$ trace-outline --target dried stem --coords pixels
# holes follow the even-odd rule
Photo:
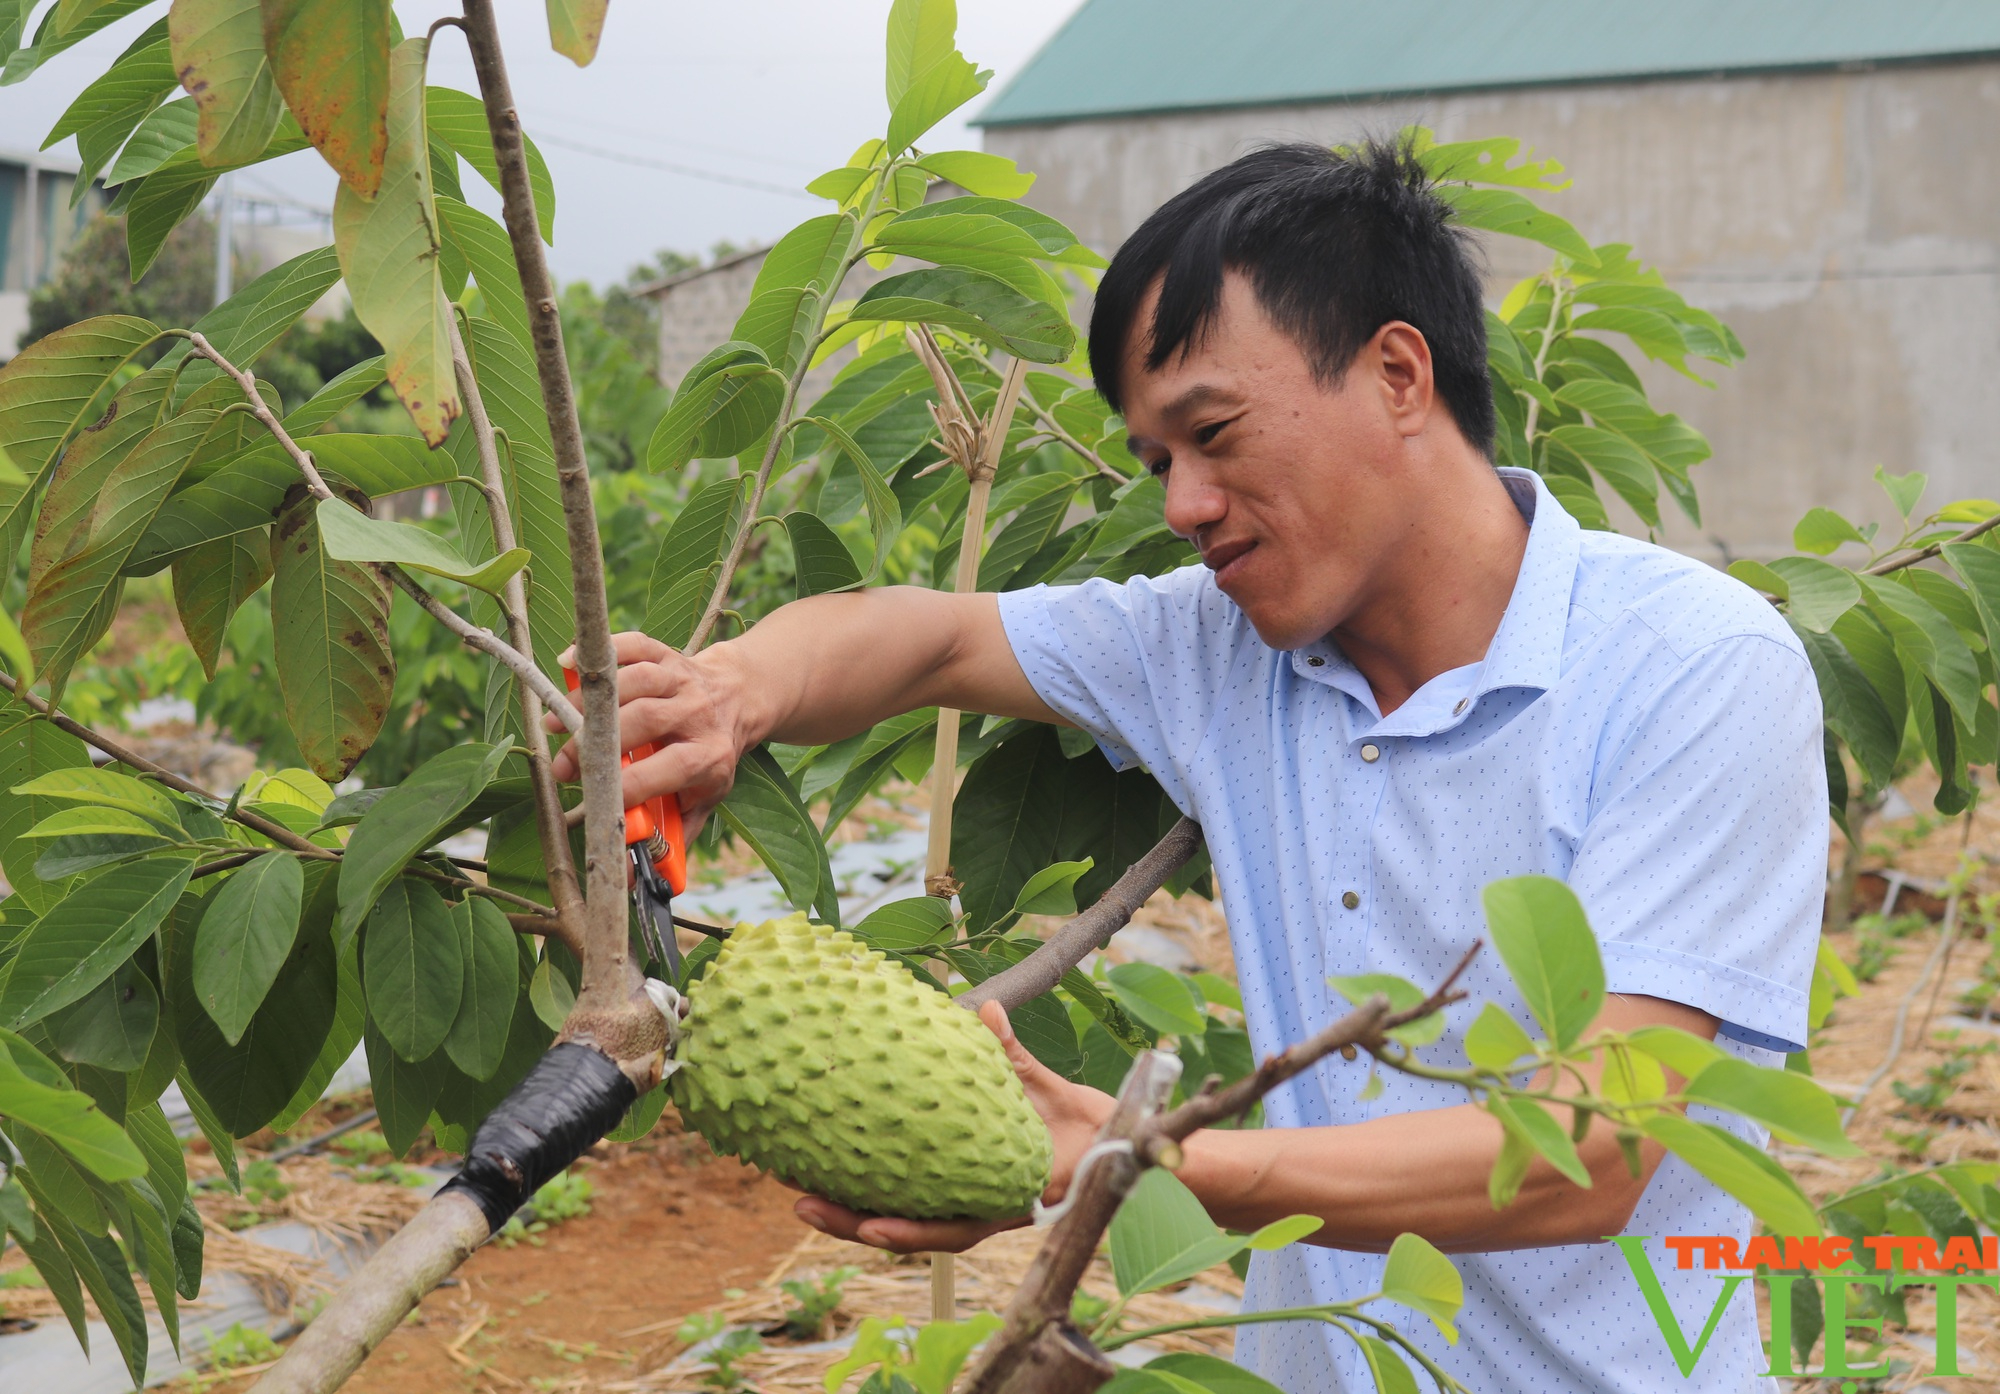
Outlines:
[[[578,739],[585,815],[585,922],[581,993],[565,1037],[591,1039],[622,1065],[643,1059],[644,1087],[650,1087],[664,1046],[664,1024],[645,999],[640,968],[631,955],[625,896],[627,870],[618,725],[617,662],[611,639],[602,557],[579,418],[565,354],[556,293],[541,242],[522,130],[502,52],[493,0],[464,0],[464,29],[481,93],[500,176],[504,221],[523,288],[540,387],[559,479],[570,556],[576,617],[575,658],[585,722]]]
[[[493,657],[540,694],[542,700],[574,731],[580,725],[581,716],[528,655],[480,626],[474,625],[438,600],[397,565],[382,564],[381,571],[420,606],[465,643]],[[272,434],[300,470],[312,495],[324,501],[337,498],[318,471],[310,453],[301,448],[258,394],[253,376],[231,363],[199,333],[188,334],[191,351],[216,365],[238,385],[245,395],[249,411]]]
[[[1071,919],[1024,959],[965,992],[956,1001],[975,1011],[988,1000],[997,1000],[1010,1010],[1052,989],[1067,971],[1077,966],[1089,953],[1102,949],[1160,887],[1194,856],[1203,843],[1199,825],[1183,816],[1158,843],[1130,867],[1091,907]]]
[[[584,919],[583,898],[571,852],[558,785],[550,763],[547,733],[543,726],[544,704],[533,686],[516,683],[542,854],[550,893],[573,948],[580,944]],[[517,546],[511,507],[493,428],[455,314],[451,323],[454,368],[481,468],[483,487],[497,551],[504,554]],[[518,572],[506,582],[501,599],[515,649],[532,657],[534,653],[524,576]]]
[[[1114,468],[1093,449],[1083,444],[1061,425],[1050,410],[1040,404],[1030,388],[1024,384],[1020,396],[1020,404],[1028,409],[1043,432],[1090,464],[1099,475],[1109,481],[1121,485],[1132,483],[1133,477]],[[997,375],[998,371],[993,362],[968,345],[965,350],[977,361]]]
[[[1252,1074],[1225,1089],[1212,1089],[1212,1079],[1176,1110],[1160,1114],[1179,1074],[1178,1061],[1147,1050],[1136,1059],[1111,1118],[1099,1132],[1099,1140],[1130,1140],[1131,1153],[1106,1155],[1076,1183],[1073,1204],[1053,1228],[1011,1302],[1003,1326],[985,1348],[964,1384],[965,1394],[1005,1394],[1032,1387],[1018,1378],[1024,1367],[1049,1351],[1052,1331],[1074,1343],[1082,1338],[1068,1322],[1074,1293],[1116,1211],[1146,1165],[1178,1165],[1180,1142],[1200,1128],[1246,1111],[1272,1089],[1345,1047],[1379,1050],[1391,1029],[1435,1012],[1465,996],[1454,987],[1480,945],[1475,944],[1438,988],[1419,1005],[1398,1013],[1378,994],[1307,1040],[1266,1059]]]

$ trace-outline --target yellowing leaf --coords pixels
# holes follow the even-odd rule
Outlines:
[[[382,181],[387,139],[391,13],[390,0],[263,0],[261,29],[276,83],[307,136],[346,185],[365,196],[374,197]]]
[[[388,381],[430,446],[441,444],[461,409],[450,350],[450,309],[439,278],[440,241],[425,138],[423,75],[426,40],[409,39],[391,54],[388,138],[380,187],[371,201],[344,183],[335,198],[334,241],[357,316],[383,345]]]
[[[264,31],[259,0],[175,0],[167,20],[174,72],[195,102],[198,117],[197,148],[204,165],[223,166],[244,163],[261,155],[276,130],[285,107],[265,54]]]
[[[608,0],[547,0],[547,11],[552,47],[580,67],[588,65],[595,57],[601,37],[606,15]]]

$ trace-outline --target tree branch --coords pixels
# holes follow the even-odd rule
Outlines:
[[[1948,542],[1953,543],[1970,541],[2000,526],[2000,514],[1996,514],[1950,538],[1921,548],[1904,557],[1886,560],[1864,570],[1863,575],[1884,575],[1919,564],[1940,555],[1942,547]]]
[[[580,947],[584,919],[583,898],[571,852],[558,785],[550,765],[548,737],[543,725],[544,704],[533,685],[516,683],[539,837],[550,892],[572,950]],[[455,314],[450,322],[454,368],[478,455],[496,549],[502,555],[517,546],[510,502],[494,433]],[[534,653],[525,583],[518,570],[504,585],[502,603],[514,647],[532,658]]]
[[[1091,465],[1100,476],[1119,485],[1130,484],[1134,477],[1118,470],[1107,462],[1093,449],[1084,445],[1062,426],[1052,413],[1038,402],[1031,389],[1024,384],[1020,394],[1020,404],[1025,406],[1047,434]],[[991,361],[968,344],[965,350],[977,361],[998,376],[999,371]]]
[[[586,899],[581,991],[564,1039],[588,1039],[630,1072],[643,1092],[657,1080],[663,1059],[666,1025],[644,995],[640,967],[632,958],[625,900],[627,868],[620,760],[616,655],[612,645],[602,555],[575,397],[564,348],[557,297],[540,236],[522,131],[501,47],[493,0],[464,0],[464,26],[499,171],[505,224],[524,293],[536,365],[563,503],[577,621],[574,653],[585,723],[576,738],[583,785]]]
[[[688,655],[698,653],[711,635],[723,611],[734,575],[740,565],[751,535],[760,519],[759,513],[777,457],[787,436],[784,427],[792,410],[810,360],[810,354],[802,354],[800,363],[788,380],[781,408],[756,474],[748,503],[709,598],[683,652]]]
[[[1183,816],[1155,846],[1130,867],[1098,901],[1061,927],[1023,960],[975,986],[955,1000],[975,1012],[987,1000],[999,1001],[1010,1010],[1054,988],[1065,972],[1077,966],[1090,952],[1101,950],[1161,886],[1194,856],[1203,843],[1200,825]]]
[[[466,620],[416,582],[399,565],[382,564],[383,573],[435,619],[470,646],[489,654],[537,691],[543,701],[574,731],[580,727],[582,717],[533,661],[532,656],[513,647],[489,631]],[[216,365],[244,391],[250,413],[270,432],[299,468],[312,495],[324,501],[337,498],[320,474],[310,454],[301,448],[257,393],[253,376],[231,363],[198,332],[187,335],[192,351]]]

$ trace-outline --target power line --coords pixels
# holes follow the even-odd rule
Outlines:
[[[544,133],[533,136],[537,143],[566,149],[623,164],[666,172],[720,184],[817,201],[817,197],[800,188],[724,174],[695,167],[633,155],[583,143]]]

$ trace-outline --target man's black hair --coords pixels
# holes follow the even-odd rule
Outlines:
[[[1145,366],[1153,371],[1200,340],[1218,312],[1225,270],[1244,273],[1273,322],[1300,344],[1320,381],[1335,385],[1358,352],[1383,324],[1400,319],[1421,332],[1431,348],[1437,392],[1466,440],[1490,457],[1496,424],[1487,368],[1482,283],[1473,244],[1406,145],[1370,140],[1345,149],[1293,143],[1257,150],[1206,176],[1151,214],[1117,252],[1100,283],[1091,320],[1088,348],[1096,386],[1114,409],[1122,409],[1118,371],[1141,304],[1153,282],[1165,275],[1149,333]]]

